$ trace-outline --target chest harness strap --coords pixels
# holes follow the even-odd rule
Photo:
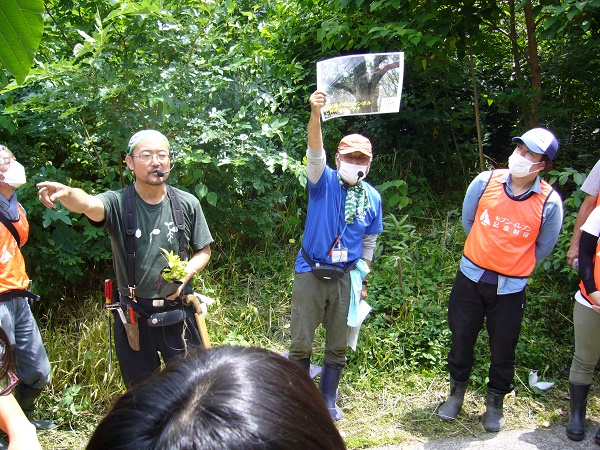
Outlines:
[[[127,280],[130,298],[135,300],[135,233],[137,229],[136,202],[134,184],[126,186],[124,193],[125,220],[126,262]],[[172,211],[176,226],[178,230],[179,254],[181,260],[185,260],[187,243],[184,230],[185,226],[184,214],[181,203],[174,188],[170,185],[166,185]]]

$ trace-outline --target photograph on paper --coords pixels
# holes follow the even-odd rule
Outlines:
[[[328,96],[326,105],[322,110],[322,119],[326,120],[335,117],[355,115],[393,113],[399,112],[403,79],[404,65],[404,52],[398,52],[342,56],[317,62],[317,89],[326,92]]]

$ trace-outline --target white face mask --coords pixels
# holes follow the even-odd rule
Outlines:
[[[22,185],[26,182],[26,177],[24,169],[22,165],[15,160],[11,160],[9,167],[7,171],[3,173],[4,177],[4,182],[8,184],[13,187],[17,188]]]
[[[538,173],[541,169],[531,172],[530,171],[534,164],[541,164],[541,162],[536,163],[531,161],[517,153],[513,153],[509,158],[508,163],[509,170],[511,175],[518,178],[527,176],[533,173]]]
[[[359,165],[351,164],[340,160],[338,172],[343,181],[347,183],[348,185],[353,186],[357,184],[359,180],[363,180],[366,176],[368,165]],[[362,172],[363,175],[359,178],[359,172]]]

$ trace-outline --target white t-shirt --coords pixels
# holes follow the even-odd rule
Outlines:
[[[596,197],[600,194],[600,159],[594,166],[584,182],[581,187],[581,190],[587,194]]]

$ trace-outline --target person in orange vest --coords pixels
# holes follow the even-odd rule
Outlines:
[[[450,395],[438,410],[438,415],[443,422],[455,419],[462,406],[465,392],[474,362],[474,346],[485,319],[489,340],[491,359],[487,389],[484,429],[489,432],[498,432],[504,427],[503,404],[504,395],[512,391],[516,364],[515,352],[526,302],[525,285],[537,262],[550,254],[559,236],[563,219],[563,205],[559,194],[546,182],[540,178],[539,173],[550,169],[559,147],[558,141],[551,132],[543,128],[535,128],[512,140],[518,144],[509,159],[508,168],[482,172],[470,183],[463,202],[462,223],[467,235],[461,262],[449,297],[448,320],[452,335],[451,346],[447,361],[450,374]]]
[[[580,288],[576,294],[573,315],[575,346],[575,350],[569,373],[570,411],[570,419],[566,429],[566,434],[569,439],[576,441],[582,441],[585,435],[585,419],[587,399],[592,382],[596,365],[600,358],[600,342],[597,337],[597,333],[600,328],[600,288],[600,246],[599,242],[600,232],[600,207],[595,207],[579,230],[579,249],[578,253],[579,261]],[[596,434],[594,439],[596,444],[600,445],[600,429]]]
[[[35,403],[44,388],[50,381],[50,365],[38,326],[30,308],[30,302],[38,299],[37,295],[29,291],[31,281],[28,277],[21,249],[28,239],[29,226],[24,210],[16,198],[15,189],[25,183],[26,178],[23,166],[17,162],[13,154],[6,146],[0,145],[0,222],[0,296],[0,324],[8,339],[9,347],[14,354],[16,370],[19,381],[14,392],[15,397],[28,418],[39,429],[48,429],[56,426],[51,420],[34,420]]]

